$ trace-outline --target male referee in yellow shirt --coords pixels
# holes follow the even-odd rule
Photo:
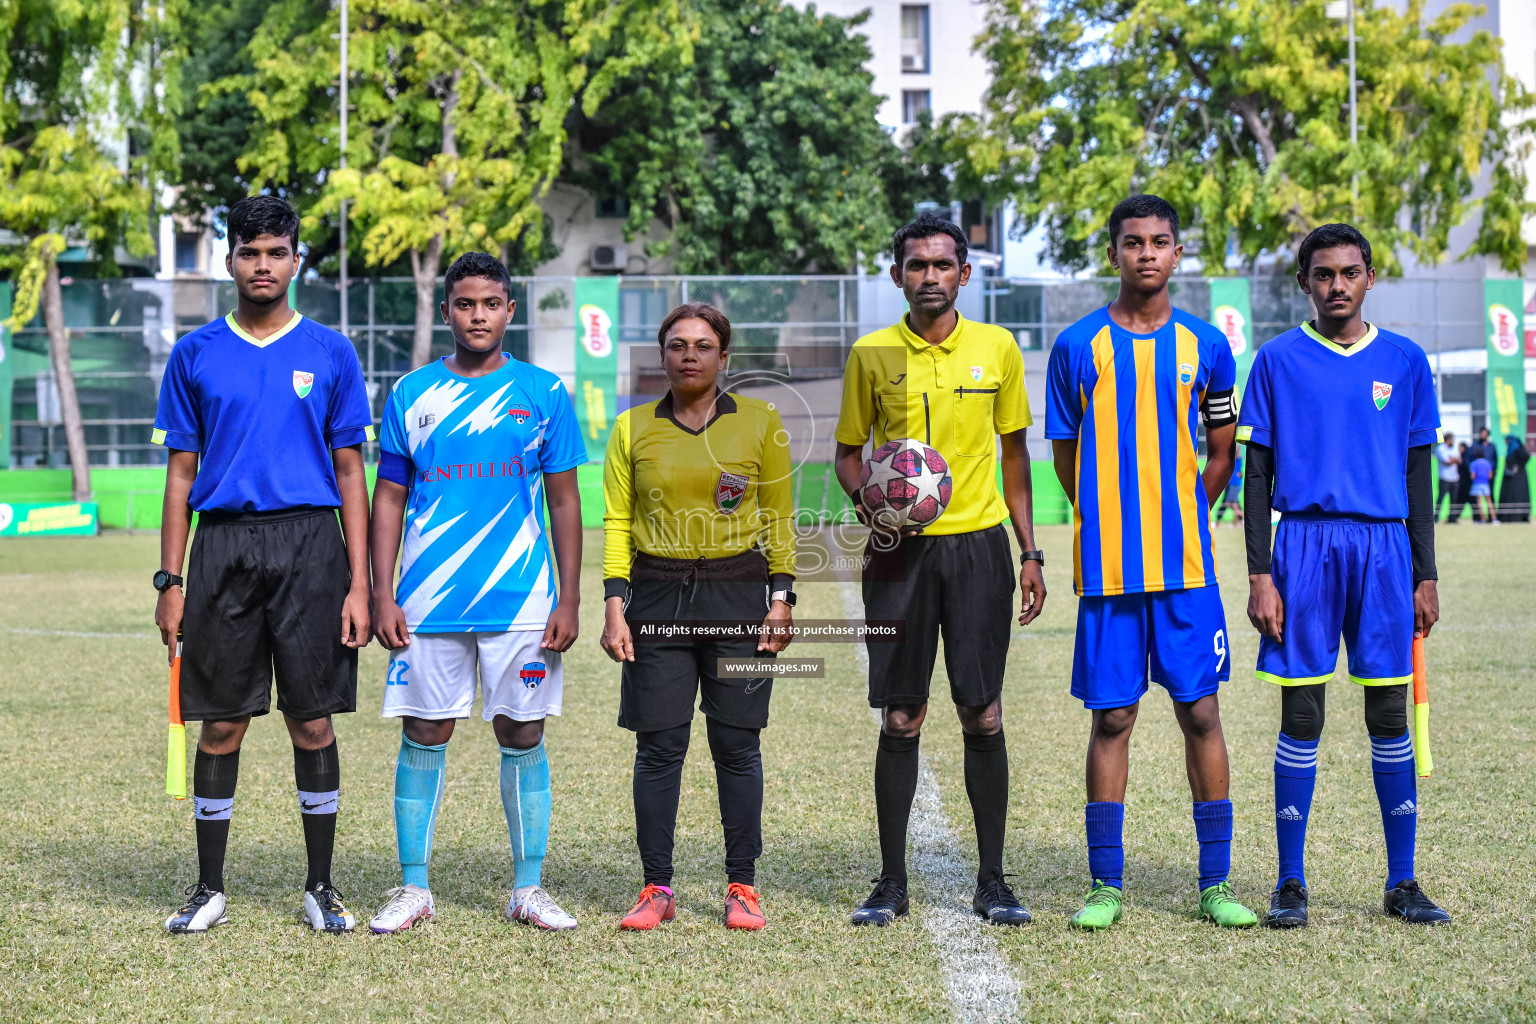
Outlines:
[[[950,465],[953,499],[942,516],[923,530],[870,536],[863,582],[866,619],[905,621],[901,642],[869,642],[869,703],[883,712],[874,773],[882,870],[873,892],[852,917],[852,924],[883,926],[908,913],[907,829],[918,776],[919,741],[941,634],[952,696],[964,735],[966,788],[975,820],[980,862],[973,911],[993,924],[1023,925],[1032,919],[1003,878],[1002,862],[1009,780],[1000,695],[1011,631],[1014,573],[1004,521],[1010,519],[1020,547],[1021,626],[1037,618],[1045,598],[1041,553],[1034,544],[1030,465],[1024,437],[1031,420],[1020,351],[1010,331],[965,320],[954,306],[970,276],[965,235],[954,223],[926,213],[894,235],[891,277],[905,294],[910,310],[897,324],[857,340],[845,368],[842,404],[835,435],[837,477],[865,523],[871,521],[857,498],[865,445],[910,437],[939,450]],[[1003,493],[995,485],[1000,437]]]

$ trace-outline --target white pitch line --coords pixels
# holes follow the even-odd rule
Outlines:
[[[985,924],[968,909],[974,892],[974,879],[962,855],[942,803],[938,784],[927,757],[919,752],[919,777],[909,829],[913,847],[913,865],[924,881],[931,905],[920,915],[937,949],[943,972],[947,998],[956,1021],[965,1024],[1013,1021],[1018,1013],[1017,996],[1021,987]],[[840,586],[846,617],[860,620],[864,613],[859,592],[852,583],[841,581]],[[868,653],[863,643],[854,644],[858,664],[868,676]],[[878,723],[879,712],[871,709]]]

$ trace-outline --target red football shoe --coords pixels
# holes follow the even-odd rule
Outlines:
[[[662,922],[672,920],[675,915],[675,897],[659,886],[648,883],[642,890],[634,907],[620,922],[621,929],[642,931],[655,929]]]
[[[739,883],[731,883],[728,888],[725,905],[725,921],[727,928],[739,930],[762,930],[766,925],[766,919],[761,910],[759,895],[752,886]]]

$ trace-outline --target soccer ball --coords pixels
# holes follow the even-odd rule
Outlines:
[[[937,450],[922,442],[910,438],[889,441],[874,451],[863,467],[859,492],[864,506],[876,522],[889,528],[924,527],[934,522],[945,510],[951,498],[952,481],[946,460]]]

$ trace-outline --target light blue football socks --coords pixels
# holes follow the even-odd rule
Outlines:
[[[514,890],[541,885],[542,866],[546,851],[551,811],[550,775],[543,739],[536,746],[526,749],[501,747],[500,791],[507,821],[514,866]]]
[[[428,890],[428,871],[435,821],[444,790],[446,771],[446,745],[428,746],[418,744],[403,736],[398,758],[395,786],[395,814],[398,856],[401,864],[403,883]]]

